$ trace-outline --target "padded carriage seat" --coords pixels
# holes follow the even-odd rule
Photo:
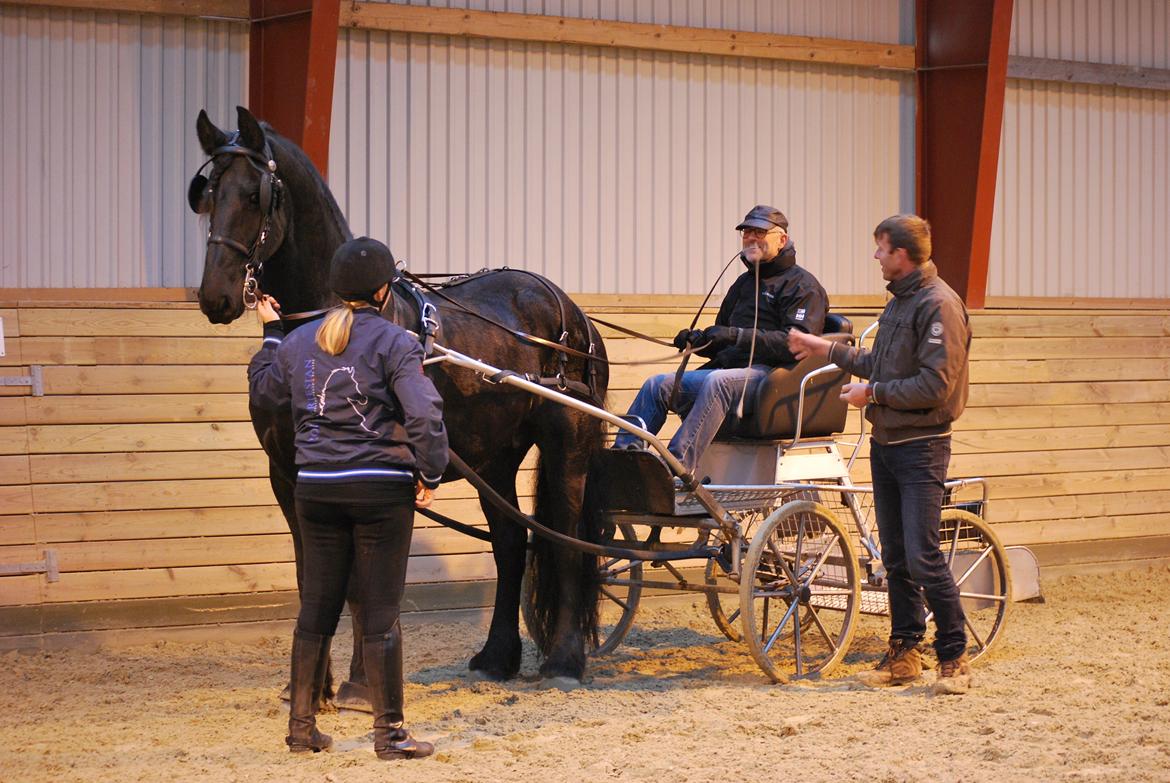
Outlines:
[[[735,426],[729,434],[733,438],[785,440],[794,438],[801,381],[807,374],[828,364],[826,360],[814,357],[806,357],[793,368],[775,368],[759,387],[753,412]],[[816,377],[807,385],[801,438],[825,437],[844,431],[849,404],[840,399],[840,388],[851,380],[849,373],[843,370]],[[824,339],[849,344],[854,342],[851,322],[845,317],[831,312],[826,318]],[[719,439],[725,439],[725,433],[721,433]]]

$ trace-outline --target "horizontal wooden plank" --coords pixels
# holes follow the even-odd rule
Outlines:
[[[992,498],[1023,498],[1081,494],[1141,492],[1170,489],[1170,466],[1144,469],[1079,472],[1056,474],[1030,473],[1024,475],[999,477],[990,487]]]
[[[964,432],[975,430],[1019,429],[1043,427],[1051,429],[1070,427],[1116,425],[1159,424],[1170,422],[1170,402],[1133,403],[1044,406],[1024,405],[968,408],[956,423],[955,431]],[[1053,447],[1059,447],[1060,434],[1053,434]],[[857,429],[854,423],[855,417],[851,417],[851,430]]]
[[[187,537],[117,541],[56,543],[50,546],[57,552],[61,572],[184,567],[193,566],[290,562],[295,558],[291,535],[282,532],[271,534]],[[488,544],[472,537],[444,528],[431,527],[413,531],[411,556],[428,556],[481,553],[491,551]],[[6,550],[30,550],[26,553],[32,560],[33,549],[26,547],[2,547],[0,551],[0,558],[4,558]]]
[[[1170,356],[1170,339],[1155,337],[1136,339],[1129,337],[1095,337],[1091,339],[1080,337],[1049,337],[1015,338],[1006,337],[984,338],[976,336],[973,342],[970,354],[972,361],[984,361],[994,359],[1072,359],[1165,357]]]
[[[31,544],[36,543],[37,539],[32,514],[6,514],[0,517],[0,545]]]
[[[31,489],[37,513],[86,511],[217,507],[259,505],[272,505],[275,501],[268,479],[228,479],[149,481],[132,481],[101,483],[35,485]]]
[[[647,51],[659,51],[870,67],[911,71],[914,63],[913,46],[758,33],[540,15],[410,6],[373,2],[351,2],[342,7],[340,19],[341,26],[399,32],[629,48]]]
[[[125,309],[146,307],[155,308],[182,303],[183,309],[193,309],[197,298],[197,287],[142,287],[128,288],[106,287],[84,288],[59,288],[0,288],[0,303],[12,303],[7,306],[32,307],[61,307],[76,308],[80,307]],[[72,6],[63,3],[61,7],[85,7],[80,5]],[[93,0],[103,4],[106,0]]]
[[[23,336],[12,341],[18,345],[22,362],[26,364],[45,365],[95,365],[97,361],[94,337],[43,337]]]
[[[250,422],[211,422],[207,423],[112,424],[106,425],[37,425],[28,427],[28,452],[34,454],[177,451],[194,451],[248,449],[257,446],[257,438]]]
[[[247,393],[222,394],[208,393],[176,394],[124,394],[32,397],[20,400],[0,400],[0,424],[143,423],[174,423],[208,421],[249,421]],[[11,410],[4,408],[7,402],[15,405]],[[15,404],[19,404],[21,409],[16,411]],[[17,416],[25,420],[16,421]]]
[[[247,450],[232,450],[201,452],[114,452],[101,454],[100,458],[90,454],[34,454],[27,458],[31,483],[50,483],[105,482],[132,480],[194,479],[217,478],[263,478],[269,476],[269,460],[260,448]]]
[[[26,400],[32,398],[20,397],[0,398],[0,426],[23,425],[27,423],[26,406]],[[19,388],[17,387],[0,387],[1,388]]]
[[[993,337],[1062,337],[1077,336],[1094,337],[1105,336],[1134,338],[1141,337],[1164,337],[1170,335],[1170,316],[1160,313],[1105,314],[1088,312],[1080,314],[1056,315],[1046,314],[1005,315],[976,312],[971,315],[972,332],[982,338]]]
[[[977,361],[970,362],[970,382],[974,384],[1003,383],[1050,383],[1091,382],[1107,379],[1111,381],[1144,380],[1162,380],[1170,375],[1170,359],[1159,357],[1104,359],[1037,359]]]
[[[30,485],[0,485],[0,510],[6,515],[17,515],[28,514],[33,511],[32,491]]]
[[[93,347],[94,363],[105,365],[196,365],[216,363],[246,365],[261,346],[259,337],[164,337],[95,337]]]
[[[19,455],[28,453],[28,428],[24,426],[0,427],[0,455]]]
[[[1005,545],[1027,545],[1076,541],[1099,541],[1111,539],[1147,536],[1170,536],[1170,513],[1155,513],[1149,514],[1100,516],[1077,519],[1045,519],[1017,522],[1003,522],[995,525],[995,530]]]
[[[219,536],[286,533],[288,526],[278,506],[271,504],[258,506],[242,506],[175,508],[148,510],[50,513],[37,515],[37,532],[40,541],[46,543],[141,539],[162,539],[193,536]]]
[[[1160,490],[1072,495],[1058,494],[1028,498],[998,499],[989,505],[986,515],[990,522],[998,523],[1065,520],[1070,519],[1085,521],[1092,519],[1155,514],[1170,509],[1170,487]]]
[[[243,337],[258,338],[263,330],[254,317],[243,317],[228,325],[211,324],[196,306],[186,306],[180,309],[132,309],[120,307],[113,309],[75,308],[21,308],[21,335],[61,337],[76,336],[99,337],[208,337],[212,338]]]
[[[21,336],[19,309],[14,307],[0,307],[0,318],[3,336],[7,340]]]
[[[116,600],[184,595],[201,595],[295,590],[295,572],[293,563],[271,563],[267,564],[200,566],[185,568],[141,569],[122,571],[93,571],[62,574],[60,581],[44,584],[44,602],[57,603],[97,600]],[[407,575],[407,582],[465,581],[495,578],[494,564],[489,554],[410,558]],[[6,591],[0,594],[0,605],[30,603],[25,594],[8,595]]]
[[[1124,570],[1126,562],[1148,561],[1152,559],[1170,557],[1170,536],[1152,536],[1148,537],[1125,538],[1103,541],[1087,541],[1032,544],[1029,548],[1035,553],[1041,566],[1041,574],[1049,566],[1073,564],[1115,563],[1117,568]]]
[[[9,576],[0,577],[0,606],[33,605],[40,603],[42,596],[43,575],[36,574],[32,575]]]
[[[1027,405],[1071,405],[1076,404],[1165,402],[1170,399],[1170,381],[1113,381],[1103,380],[1089,383],[1049,383],[1041,384],[1013,383],[973,385],[970,390],[968,404],[972,407]]]
[[[45,395],[173,394],[185,394],[248,393],[246,367],[232,365],[168,366],[146,366],[46,367],[44,371]]]
[[[13,455],[9,456],[0,456],[0,485],[17,485],[30,483],[30,471],[29,458],[24,455]]]

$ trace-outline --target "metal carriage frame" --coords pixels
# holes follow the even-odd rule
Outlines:
[[[604,511],[605,543],[586,542],[554,532],[510,505],[469,470],[461,471],[482,493],[530,531],[600,558],[602,627],[591,645],[594,656],[614,651],[630,629],[644,590],[702,593],[717,627],[728,639],[745,642],[758,666],[775,682],[826,675],[846,657],[861,614],[889,614],[876,525],[872,524],[872,486],[852,484],[850,473],[864,436],[864,420],[856,443],[829,438],[801,439],[806,390],[813,378],[839,369],[831,363],[801,377],[795,433],[791,439],[768,442],[714,444],[758,463],[761,450],[775,455],[765,480],[755,483],[704,483],[692,476],[655,435],[600,407],[436,344],[436,354],[425,363],[446,363],[476,372],[485,382],[504,383],[582,411],[642,439],[646,450],[611,454],[619,470],[637,476],[633,503],[617,500]],[[1001,635],[1012,596],[1008,552],[982,516],[987,505],[987,483],[981,478],[947,480],[948,500],[942,515],[939,544],[955,576],[967,615],[968,653],[972,659],[986,653]],[[678,564],[703,565],[701,581]],[[853,448],[848,461],[841,458],[841,445]]]

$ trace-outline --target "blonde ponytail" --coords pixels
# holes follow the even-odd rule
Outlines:
[[[331,355],[340,355],[346,348],[350,339],[351,330],[353,322],[353,312],[355,308],[367,306],[367,303],[358,301],[343,301],[342,304],[330,310],[316,333],[316,342],[320,348]]]

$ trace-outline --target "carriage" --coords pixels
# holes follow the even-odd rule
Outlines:
[[[860,454],[865,422],[856,441],[842,439],[849,408],[837,393],[849,375],[835,365],[810,356],[791,369],[774,369],[758,391],[752,414],[724,429],[702,458],[697,472],[689,477],[661,440],[625,419],[574,397],[437,345],[438,355],[430,363],[448,363],[477,372],[485,382],[508,383],[585,412],[643,439],[643,450],[601,450],[592,457],[586,481],[586,506],[601,529],[600,546],[560,538],[559,543],[599,555],[600,623],[590,646],[593,656],[614,651],[631,628],[643,594],[650,590],[702,593],[715,625],[728,640],[745,642],[757,664],[774,682],[827,675],[847,654],[861,615],[888,615],[886,587],[873,511],[873,487],[852,482],[851,470]],[[1001,635],[1012,596],[1009,553],[981,516],[987,504],[987,484],[982,478],[948,479],[940,533],[941,547],[955,577],[967,617],[968,655],[972,660],[987,652]],[[855,340],[849,320],[830,313],[827,338],[852,344]],[[549,533],[530,520],[528,525],[538,536]]]

